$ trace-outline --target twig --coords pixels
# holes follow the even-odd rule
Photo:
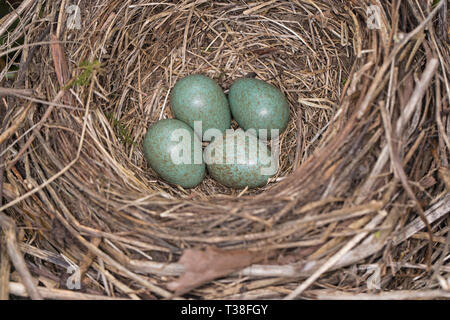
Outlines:
[[[2,234],[0,232],[0,300],[8,300],[9,296],[9,288],[7,284],[8,284],[10,275],[10,262],[6,247],[6,240]]]
[[[27,114],[33,103],[29,103],[27,107],[25,109],[4,132],[0,134],[0,144],[1,144],[9,138],[20,126],[26,117]],[[0,153],[4,152],[0,149]]]
[[[20,16],[29,6],[36,2],[36,0],[26,0],[22,1],[19,7],[15,10],[10,13],[5,17],[7,19],[2,23],[0,25],[0,36],[4,34],[8,29]]]
[[[351,239],[348,243],[327,261],[305,281],[295,289],[295,290],[285,297],[285,300],[290,300],[294,299],[310,286],[315,281],[324,273],[328,270],[334,265],[343,257],[358,243],[370,232],[362,232]],[[377,226],[384,218],[381,214],[377,214],[364,228],[371,229]]]
[[[416,89],[403,110],[401,117],[398,119],[396,129],[396,135],[401,136],[405,125],[411,117],[416,106],[421,100],[434,74],[437,67],[437,59],[432,59],[427,65],[427,67],[423,73],[420,81],[416,88]],[[380,154],[376,163],[366,181],[359,191],[356,201],[357,204],[361,203],[368,195],[372,187],[374,177],[378,176],[381,172],[389,158],[389,145],[385,145]]]
[[[26,96],[30,96],[33,94],[33,90],[29,89],[24,89],[6,88],[0,87],[0,96],[8,96],[6,95],[19,96],[21,97]]]
[[[353,294],[346,292],[341,291],[332,293],[323,293],[315,291],[309,292],[314,294],[317,299],[330,300],[401,300],[434,299],[450,298],[450,292],[442,290],[404,291],[397,290],[399,291],[383,292],[376,294],[369,294],[365,293]]]
[[[442,200],[435,204],[429,209],[425,213],[425,215],[429,224],[433,223],[435,221],[445,215],[450,213],[450,196],[448,193]],[[396,245],[408,239],[413,235],[424,228],[425,224],[420,216],[411,222],[396,235],[393,240],[393,244]]]
[[[431,266],[431,258],[433,237],[431,227],[426,218],[423,210],[409,184],[407,175],[402,165],[402,161],[399,157],[398,150],[394,147],[391,124],[388,118],[388,113],[383,103],[380,108],[387,138],[390,155],[391,163],[394,169],[394,175],[399,178],[406,192],[416,205],[419,215],[425,223],[429,236],[429,241],[428,245],[427,258],[429,269]],[[438,66],[438,59],[432,58],[428,64],[409,102],[405,107],[406,112],[402,114],[397,124],[396,134],[400,135],[405,124],[408,119],[405,115],[408,111],[413,109],[418,105],[435,73]]]
[[[60,5],[58,17],[57,27],[56,32],[55,34],[57,39],[59,39],[61,34],[62,24],[63,26],[63,18],[65,14],[65,6],[66,0],[62,0]]]
[[[434,272],[432,278],[433,279],[437,279],[440,274],[443,271],[441,270],[448,253],[449,253],[450,243],[450,227],[447,233],[446,240],[442,249],[442,252],[440,256],[438,261],[433,265]],[[447,221],[450,221],[450,219],[448,216]]]
[[[30,297],[34,300],[42,300],[41,296],[33,282],[32,277],[27,267],[24,259],[18,247],[16,237],[16,230],[14,221],[9,217],[4,214],[5,213],[0,212],[0,225],[2,226],[5,236],[7,251],[13,265],[20,275],[21,278]]]
[[[366,94],[364,101],[362,103],[358,112],[358,118],[362,118],[364,114],[370,103],[374,97],[374,93],[377,91],[379,82],[383,77],[386,71],[390,66],[392,61],[400,51],[414,36],[425,28],[425,27],[439,11],[442,6],[444,1],[441,1],[436,7],[430,14],[427,18],[422,21],[416,28],[406,35],[404,39],[396,46],[390,55],[380,68],[375,77],[369,90]]]
[[[40,130],[43,125],[45,121],[50,115],[53,110],[53,105],[51,105],[46,111],[43,116],[34,129],[32,134],[25,144],[22,146],[20,150],[14,158],[9,164],[8,166],[8,170],[17,163],[17,162],[27,150],[34,140],[36,135],[36,132]],[[32,192],[30,190],[29,194],[23,195],[24,198],[20,200],[16,199],[13,201],[17,201],[13,204],[20,202],[21,201],[30,195],[38,191],[37,189],[36,191]],[[59,100],[64,94],[64,90],[61,90],[56,96],[54,100],[55,101]],[[0,212],[7,208],[0,207]],[[8,207],[14,205],[9,203]],[[57,177],[53,178],[56,179]]]
[[[31,64],[34,55],[36,51],[39,47],[37,46],[32,46],[27,55],[26,60],[21,63],[18,76],[15,82],[15,86],[18,87],[22,87],[24,84],[27,71]],[[51,29],[51,25],[49,25],[43,32],[40,37],[38,41],[39,42],[43,41],[46,36],[47,36]]]
[[[113,297],[82,293],[68,290],[56,289],[47,288],[39,286],[37,289],[38,293],[44,298],[48,299],[65,300],[130,300],[125,298],[117,298]],[[14,282],[10,282],[9,285],[10,294],[22,297],[29,297],[29,296],[25,288],[22,284]]]
[[[247,276],[252,278],[265,277],[297,277],[301,275],[308,275],[326,262],[322,260],[310,261],[304,264],[274,265],[263,265],[255,264],[240,271],[235,275]],[[137,260],[131,259],[128,266],[135,271],[147,274],[153,274],[161,276],[178,276],[185,272],[183,265],[176,263],[164,263],[158,262]],[[350,265],[380,250],[384,244],[376,243],[371,246],[365,245],[360,248],[358,247],[349,252],[336,263],[334,267],[342,267]],[[428,222],[432,223],[446,214],[450,213],[450,194],[425,212]],[[419,217],[406,226],[392,241],[396,245],[410,238],[426,226]]]

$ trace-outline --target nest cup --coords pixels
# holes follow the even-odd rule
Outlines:
[[[401,247],[415,240],[409,261],[424,263],[430,243],[428,238],[395,237],[394,230],[407,230],[409,223],[421,221],[421,213],[434,205],[449,203],[446,194],[450,119],[437,105],[448,106],[447,77],[424,79],[422,89],[413,78],[448,72],[437,66],[436,57],[448,57],[448,52],[435,46],[443,36],[442,7],[406,2],[373,6],[367,1],[272,1],[260,3],[189,1],[170,3],[125,2],[102,0],[100,5],[79,4],[73,11],[64,10],[61,1],[31,2],[21,12],[22,23],[11,34],[25,35],[26,44],[49,40],[53,43],[22,48],[22,63],[27,62],[23,80],[9,83],[15,88],[32,90],[45,104],[16,96],[9,99],[14,111],[4,126],[12,128],[19,114],[27,115],[3,146],[5,202],[2,209],[23,232],[18,240],[29,264],[48,271],[56,278],[67,278],[67,260],[42,258],[35,250],[67,258],[72,263],[85,266],[82,275],[83,290],[105,296],[112,293],[85,275],[98,271],[110,274],[116,295],[131,297],[126,288],[143,292],[135,297],[170,297],[166,282],[184,273],[177,261],[185,249],[213,245],[224,249],[240,249],[264,253],[267,268],[244,272],[251,287],[254,277],[271,277],[275,290],[255,288],[240,292],[243,285],[236,274],[226,274],[219,283],[209,282],[191,293],[196,298],[274,298],[292,292],[304,278],[310,276],[352,241],[356,242],[321,274],[324,283],[348,288],[356,285],[364,292],[364,286],[349,279],[340,281],[335,275],[346,273],[346,268],[375,261],[386,267],[387,256],[400,259]],[[149,125],[163,118],[173,118],[170,106],[170,92],[177,80],[191,74],[203,74],[215,80],[227,92],[233,81],[244,76],[268,81],[284,93],[290,104],[290,123],[280,137],[279,171],[264,187],[251,190],[234,190],[223,186],[207,176],[197,188],[186,189],[164,182],[148,165],[143,155],[142,141]],[[413,233],[436,233],[448,227],[442,214]],[[408,187],[401,183],[402,171],[413,184]],[[395,285],[395,276],[386,280],[386,286]],[[20,149],[31,139],[30,144],[20,156]],[[317,292],[304,293],[309,297],[317,297]],[[415,105],[410,97],[419,93]]]

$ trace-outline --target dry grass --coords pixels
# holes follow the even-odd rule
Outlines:
[[[97,0],[94,5],[80,1],[82,30],[67,29],[64,1],[23,1],[20,22],[1,49],[3,54],[11,51],[14,41],[25,35],[25,45],[20,47],[21,72],[15,82],[2,81],[0,115],[2,121],[0,187],[0,221],[5,235],[0,246],[0,280],[0,298],[11,295],[63,299],[99,296],[137,299],[172,297],[166,285],[184,272],[184,266],[176,262],[185,248],[214,245],[224,249],[246,249],[267,255],[261,264],[253,265],[192,290],[187,297],[210,299],[247,298],[333,298],[343,290],[348,298],[375,298],[367,293],[368,266],[379,265],[382,290],[402,289],[393,299],[448,297],[450,184],[449,46],[446,22],[446,0],[434,6],[407,0],[380,5],[381,29],[368,29],[366,9],[370,1],[271,1],[248,5],[238,2],[189,1],[153,4],[146,1]],[[141,142],[150,123],[171,116],[169,93],[178,78],[197,72],[215,79],[226,91],[235,79],[247,75],[270,82],[282,90],[291,104],[291,122],[281,137],[281,155],[278,173],[267,186],[254,190],[231,190],[207,177],[197,188],[186,190],[162,181],[145,163]],[[82,293],[65,290],[69,264],[80,266]],[[10,274],[8,255],[16,271]]]

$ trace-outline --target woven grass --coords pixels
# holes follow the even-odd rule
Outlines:
[[[3,81],[0,180],[0,221],[3,231],[0,271],[0,298],[20,296],[35,298],[106,298],[157,299],[174,297],[169,283],[177,280],[190,266],[177,261],[185,250],[215,247],[233,260],[233,252],[257,254],[259,258],[180,293],[184,298],[209,299],[290,298],[450,298],[448,279],[450,180],[449,50],[446,1],[334,1],[329,0],[271,1],[258,3],[190,1],[157,4],[142,0],[130,1],[102,0],[80,3],[81,30],[67,27],[69,1],[27,1],[21,3],[19,25],[9,33],[8,41],[0,50],[4,53],[19,49],[21,68],[16,81]],[[172,118],[169,93],[177,80],[194,72],[212,77],[226,92],[235,79],[245,76],[264,80],[278,87],[287,96],[292,116],[287,130],[280,136],[281,150],[279,171],[265,187],[252,190],[230,190],[208,177],[195,189],[186,189],[163,182],[148,166],[143,155],[142,141],[149,125],[162,118]],[[70,265],[79,266],[82,290],[68,291],[67,282],[73,280]],[[24,36],[25,45],[13,49],[14,41]],[[209,261],[208,268],[219,268]]]

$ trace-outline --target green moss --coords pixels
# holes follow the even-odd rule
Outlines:
[[[72,88],[70,87],[77,86],[87,86],[89,83],[93,72],[95,71],[99,71],[101,63],[97,60],[92,61],[94,62],[90,62],[84,61],[80,63],[79,67],[82,71],[80,75],[65,86],[65,89]]]
[[[44,2],[41,6],[40,10],[39,11],[39,18],[44,18],[45,14],[45,6]]]
[[[133,140],[130,130],[118,119],[115,118],[112,112],[109,112],[105,114],[107,118],[110,122],[114,129],[120,141],[127,147],[132,145],[135,146],[136,144]]]

